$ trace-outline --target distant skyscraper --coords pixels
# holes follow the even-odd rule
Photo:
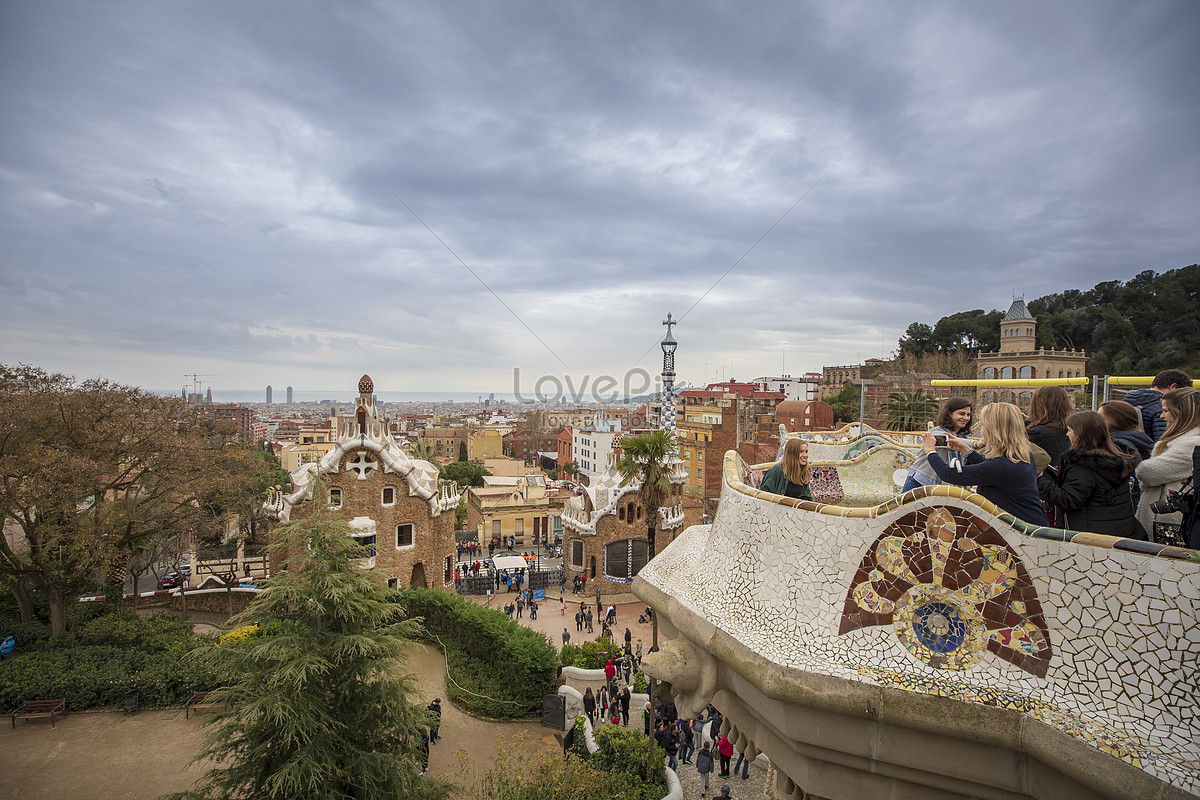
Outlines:
[[[212,391],[210,386],[207,390],[205,402],[210,405],[212,404]]]
[[[265,401],[267,405],[272,404],[272,386],[267,384],[265,394]]]
[[[289,405],[293,403],[293,387],[289,386],[286,389],[286,401]]]

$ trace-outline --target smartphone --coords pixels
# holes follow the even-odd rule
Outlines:
[[[935,434],[935,446],[938,447],[943,448],[948,446],[947,436],[943,434]]]

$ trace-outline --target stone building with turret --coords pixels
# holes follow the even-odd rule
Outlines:
[[[1001,322],[1001,342],[998,352],[980,353],[977,357],[977,379],[1029,379],[1086,377],[1086,351],[1036,348],[1036,322],[1023,299],[1015,299]],[[980,390],[980,402],[984,404],[992,402],[1012,402],[1027,408],[1034,389],[991,389],[985,388]]]
[[[281,523],[313,517],[318,511],[345,520],[354,531],[353,537],[368,548],[369,555],[360,564],[379,580],[393,586],[452,588],[455,557],[455,512],[461,493],[455,482],[441,480],[436,466],[406,455],[391,436],[388,423],[378,413],[371,377],[361,376],[353,415],[341,418],[332,448],[317,462],[303,464],[291,473],[291,490],[277,489],[271,492],[265,507],[269,515]],[[280,553],[272,553],[272,572],[281,567]]]

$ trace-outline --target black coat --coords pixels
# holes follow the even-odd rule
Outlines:
[[[1064,428],[1059,428],[1046,425],[1038,425],[1027,428],[1027,435],[1030,442],[1039,446],[1051,457],[1051,464],[1056,467],[1060,465],[1062,456],[1070,447],[1070,441]]]
[[[1149,539],[1146,532],[1136,520],[1129,490],[1128,471],[1130,466],[1123,459],[1100,451],[1068,450],[1062,457],[1057,477],[1048,470],[1038,480],[1039,492],[1044,500],[1055,507],[1063,520],[1064,528],[1075,531],[1085,531],[1141,540]]]

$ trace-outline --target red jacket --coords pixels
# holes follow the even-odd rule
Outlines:
[[[604,668],[604,673],[606,677],[610,679],[614,677],[616,673],[616,670],[612,660],[609,660]]]
[[[718,737],[716,742],[719,753],[725,757],[731,757],[734,751],[734,746],[727,737],[722,735]]]

